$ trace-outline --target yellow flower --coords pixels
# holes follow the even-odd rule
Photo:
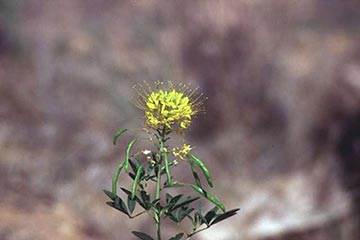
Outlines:
[[[197,94],[197,89],[193,90],[187,86],[182,84],[175,85],[170,81],[166,87],[162,82],[157,82],[154,90],[148,85],[145,87],[141,85],[138,85],[134,88],[138,91],[139,97],[138,105],[144,112],[147,125],[152,128],[159,130],[163,129],[172,130],[176,128],[183,130],[188,128],[190,125],[194,115],[198,113],[202,104],[202,94]],[[136,88],[138,86],[140,86],[140,89]]]
[[[183,160],[189,153],[191,151],[192,147],[188,144],[183,144],[182,148],[181,148],[176,147],[175,149],[174,147],[172,152],[175,157],[178,157]]]

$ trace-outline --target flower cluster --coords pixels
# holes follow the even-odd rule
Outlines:
[[[140,85],[140,89],[138,89],[139,101],[137,102],[140,109],[144,110],[147,126],[155,130],[166,128],[164,129],[171,130],[178,129],[183,130],[187,129],[190,125],[193,118],[200,110],[200,106],[202,105],[202,94],[198,94],[196,89],[194,90],[185,85],[176,85],[171,82],[170,81],[166,87],[162,82],[155,83],[156,89],[154,89],[148,85],[144,86]]]
[[[150,93],[146,102],[146,108],[145,113],[147,124],[153,128],[157,129],[162,126],[165,126],[169,129],[171,129],[173,125],[177,124],[181,129],[186,129],[190,125],[192,117],[196,112],[192,109],[192,105],[189,98],[182,93],[175,90],[169,91],[158,90],[160,91]]]

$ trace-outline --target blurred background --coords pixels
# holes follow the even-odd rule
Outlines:
[[[131,86],[142,81],[169,80],[191,83],[207,95],[206,112],[198,117],[187,137],[197,153],[206,161],[215,178],[216,187],[214,191],[229,208],[241,207],[239,214],[194,238],[200,240],[356,240],[360,238],[360,2],[356,0],[219,0],[197,1],[135,0],[131,1],[97,0],[0,0],[0,240],[27,240],[134,239],[130,230],[152,231],[151,219],[145,217],[131,221],[105,204],[106,198],[101,189],[110,188],[113,169],[122,156],[124,146],[137,131],[143,120],[140,113],[130,101],[135,95]],[[115,147],[111,143],[112,135],[118,127],[135,129]]]

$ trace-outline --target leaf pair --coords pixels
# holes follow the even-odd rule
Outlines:
[[[149,210],[151,207],[150,197],[147,195],[145,191],[140,191],[141,199],[137,196],[132,197],[132,192],[124,188],[121,188],[122,191],[127,194],[129,198],[135,201],[142,207],[146,210]]]
[[[112,201],[108,202],[106,202],[106,204],[122,212],[128,216],[129,217],[133,210],[133,209],[129,212],[127,207],[124,201],[118,196],[112,192],[105,190],[103,190],[104,192]],[[132,206],[131,207],[132,209]],[[134,207],[135,209],[135,206]]]
[[[210,220],[209,224],[212,225],[213,225],[230,217],[234,216],[237,212],[237,211],[241,209],[237,208],[235,209],[233,209],[221,214],[217,215]]]
[[[223,213],[219,214],[217,213],[218,211],[218,207],[214,207],[205,214],[205,216],[203,216],[200,212],[196,212],[195,215],[195,223],[206,224],[208,228],[209,227],[226,219],[236,214],[239,209],[240,208],[233,209]]]
[[[186,216],[191,216],[189,215],[194,209],[189,207],[189,204],[199,199],[199,197],[192,198],[190,197],[186,198],[182,200],[181,199],[183,195],[181,194],[177,195],[173,197],[170,194],[166,194],[166,201],[167,205],[165,206],[166,210],[165,214],[173,221],[177,223],[181,222]]]
[[[173,221],[177,223],[180,223],[186,216],[190,216],[189,214],[194,211],[194,208],[178,208],[177,210],[170,212],[172,213],[167,213],[167,216]]]
[[[173,211],[181,207],[187,206],[191,203],[201,198],[197,197],[193,198],[189,197],[181,201],[179,200],[181,199],[183,195],[181,194],[174,196],[176,197],[171,197],[171,195],[169,194],[167,194],[167,205],[166,207],[168,211],[169,212]]]

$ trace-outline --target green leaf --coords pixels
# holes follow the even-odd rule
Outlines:
[[[180,208],[179,210],[180,210],[178,214],[178,219],[180,223],[187,215],[188,215],[195,210],[193,209],[195,208],[183,209]]]
[[[168,213],[165,215],[169,216],[170,219],[176,223],[178,223],[178,219],[171,213]]]
[[[171,238],[168,240],[180,240],[184,235],[184,233],[180,233]]]
[[[215,207],[211,209],[211,210],[206,213],[205,218],[207,224],[209,224],[217,215],[218,208],[216,205]]]
[[[193,223],[194,219],[193,218],[189,213],[186,217]]]
[[[144,202],[149,202],[150,204],[150,198],[149,193],[148,195],[146,191],[142,191],[140,192],[141,198]]]
[[[149,209],[136,195],[134,199],[134,200],[146,210],[147,210]],[[131,192],[128,190],[124,188],[121,188],[121,190],[127,194],[129,196],[131,196]]]
[[[233,209],[226,212],[222,214],[217,216],[211,223],[210,225],[213,225],[230,217],[236,214],[238,210],[240,210],[238,207],[237,209]]]
[[[141,232],[133,231],[131,232],[137,237],[142,240],[154,240],[153,238],[145,233]]]
[[[192,219],[190,215],[189,214],[194,211],[194,208],[177,208],[177,209],[171,212],[166,212],[165,214],[173,221],[177,223],[180,223],[186,216],[190,216],[190,219]]]
[[[131,179],[135,180],[135,176],[136,178],[135,174],[134,174],[130,172],[128,174]]]
[[[205,218],[201,213],[201,211],[200,213],[199,211],[195,213],[195,217],[198,223],[199,221],[200,223],[200,225],[205,223],[206,225],[207,223]]]
[[[170,211],[174,211],[175,210],[178,208],[182,207],[191,203],[201,198],[197,197],[194,197],[196,198],[191,198],[179,203],[171,208],[170,207]]]
[[[103,190],[103,191],[110,199],[114,201],[116,199],[117,195],[114,193],[107,190]]]
[[[130,198],[132,197],[128,195],[127,201],[128,205],[128,209],[130,213],[131,214],[132,214],[134,210],[136,205],[136,201],[133,199]]]
[[[124,166],[124,162],[121,162],[117,167],[113,175],[112,180],[112,191],[116,196],[117,192],[117,189],[118,179],[120,175],[121,171],[122,170]]]
[[[124,209],[120,208],[117,206],[115,206],[114,202],[106,202],[106,204],[113,208],[114,208],[124,213],[124,214],[128,215],[128,214]]]
[[[199,194],[203,196],[218,207],[224,212],[225,212],[225,207],[221,201],[214,195],[210,193],[205,191],[205,190],[200,187],[195,185],[191,185],[194,191],[198,192]]]
[[[127,145],[126,152],[126,153],[124,161],[124,167],[125,171],[127,171],[128,173],[129,165],[129,161],[131,149],[137,140],[138,139],[134,139]]]
[[[170,208],[172,208],[180,199],[183,195],[181,194],[177,195],[175,197],[171,198],[171,200],[169,202],[167,207]]]
[[[151,202],[151,205],[155,207],[159,206],[160,202],[160,198],[156,199]]]
[[[200,212],[195,212],[192,224],[193,224],[193,225],[195,229],[198,224],[200,220],[199,213]]]
[[[113,144],[116,145],[118,139],[121,135],[127,131],[127,129],[118,129],[115,133],[113,137]]]
[[[125,204],[121,198],[117,196],[113,202],[107,202],[105,203],[112,207],[120,211],[129,216],[129,213],[128,212]]]
[[[117,196],[115,200],[114,201],[114,205],[116,208],[120,208],[123,209],[126,214],[129,215],[125,204],[123,200],[119,197]]]
[[[146,193],[146,191],[141,191],[140,194],[142,200],[144,204],[147,208],[150,208],[151,204],[150,198],[149,194]]]
[[[132,184],[131,197],[133,200],[136,194],[137,187],[140,179],[141,174],[143,170],[143,168],[141,165],[137,170],[135,178]]]
[[[138,164],[134,161],[129,158],[129,162],[132,169],[134,173],[136,173],[138,168]]]
[[[171,194],[167,193],[166,194],[166,201],[167,205],[169,202],[173,197]]]
[[[205,164],[198,158],[192,154],[189,154],[190,159],[194,164],[198,166],[204,175],[210,187],[214,187],[213,186],[210,173]]]

